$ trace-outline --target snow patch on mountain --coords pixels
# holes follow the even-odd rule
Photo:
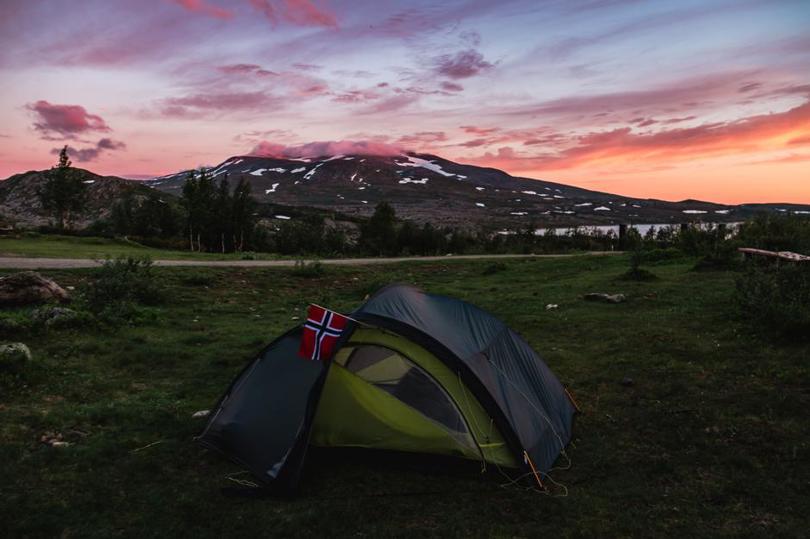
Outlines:
[[[404,178],[398,181],[399,184],[407,184],[409,183],[426,185],[428,181],[428,178],[423,178],[419,180],[415,180],[411,178]]]
[[[396,162],[397,166],[408,167],[419,167],[427,169],[447,177],[454,177],[456,174],[449,173],[443,170],[440,165],[437,164],[432,161],[412,156],[404,156],[409,162]]]

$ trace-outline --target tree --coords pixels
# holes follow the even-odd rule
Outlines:
[[[199,172],[191,171],[182,189],[182,202],[187,212],[187,228],[189,235],[190,250],[202,251],[205,247],[215,242],[213,222],[215,215],[215,202],[216,189],[214,181],[209,175],[205,168],[201,168]]]
[[[234,249],[240,251],[244,250],[246,239],[252,238],[256,220],[255,217],[256,203],[251,194],[251,187],[250,183],[241,178],[236,187],[233,194],[232,209],[232,224]]]
[[[58,164],[50,169],[46,175],[46,181],[39,193],[42,206],[53,214],[57,228],[64,229],[66,223],[69,227],[72,221],[73,214],[82,210],[85,205],[85,196],[86,186],[73,168],[67,152],[68,147],[64,146],[60,152]]]
[[[395,226],[396,220],[396,214],[394,209],[389,203],[382,201],[376,207],[374,213],[367,223],[362,226],[359,242],[362,247],[371,253],[376,255],[389,254],[396,254],[397,248],[397,238]]]
[[[212,207],[212,227],[216,234],[222,254],[226,252],[226,239],[230,244],[232,237],[232,199],[230,195],[230,186],[226,175],[220,182],[215,195]]]

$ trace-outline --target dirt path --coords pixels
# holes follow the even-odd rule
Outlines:
[[[326,265],[361,265],[454,260],[502,259],[519,258],[561,258],[577,256],[582,256],[575,254],[553,254],[549,255],[517,254],[507,254],[503,255],[468,255],[446,256],[407,257],[391,258],[359,258],[325,259],[319,261]],[[89,259],[45,258],[33,258],[0,256],[0,268],[17,269],[58,269],[89,268],[99,266],[102,262],[97,260]],[[233,260],[217,261],[195,260],[158,260],[153,261],[155,266],[163,266],[178,267],[187,266],[210,267],[293,267],[297,261],[293,260]],[[588,256],[602,256],[620,253],[614,252],[595,252],[584,253]]]

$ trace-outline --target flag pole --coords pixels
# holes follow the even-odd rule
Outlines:
[[[374,326],[364,322],[355,319],[351,317],[335,311],[313,303],[310,303],[310,305],[320,308],[326,311],[332,312],[344,317],[358,324],[369,328],[373,328]]]

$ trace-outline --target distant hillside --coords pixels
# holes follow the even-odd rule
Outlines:
[[[17,226],[28,227],[51,225],[51,215],[43,209],[40,201],[39,192],[46,181],[45,171],[32,171],[15,175],[0,182],[0,216]],[[145,197],[153,191],[142,182],[124,179],[112,176],[100,176],[83,169],[75,169],[87,187],[87,202],[85,211],[75,217],[74,227],[83,228],[98,219],[107,217],[117,201],[127,194]]]
[[[377,203],[384,200],[393,203],[400,217],[420,222],[458,226],[480,226],[515,228],[533,223],[547,226],[590,225],[622,223],[680,223],[694,220],[723,221],[741,220],[755,212],[774,209],[774,205],[750,206],[732,206],[692,200],[673,202],[628,197],[583,189],[553,182],[514,177],[500,170],[460,164],[432,155],[412,154],[393,156],[346,155],[307,159],[284,159],[249,156],[231,157],[209,172],[217,179],[227,176],[232,185],[243,178],[251,183],[254,195],[259,201],[286,205],[319,207],[351,215],[370,215]],[[165,192],[179,195],[188,170],[147,181],[148,185]]]

